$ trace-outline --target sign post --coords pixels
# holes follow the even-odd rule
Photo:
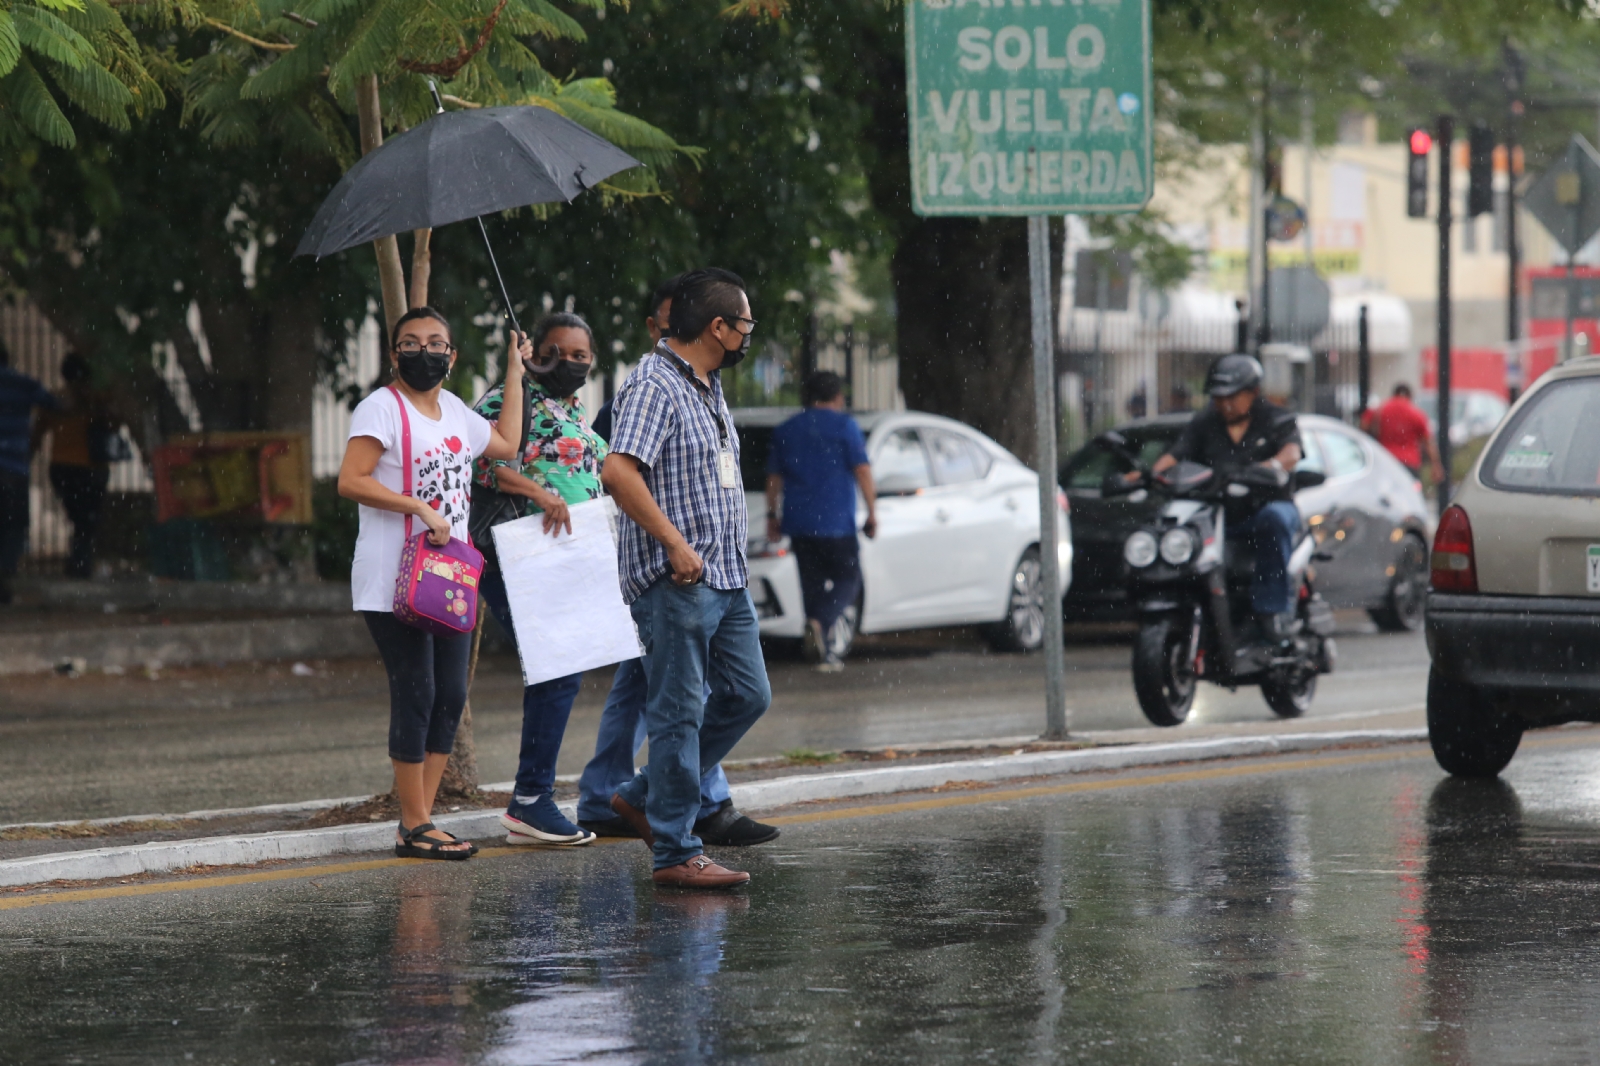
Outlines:
[[[1137,211],[1148,201],[1152,186],[1150,104],[1150,0],[1032,0],[1026,5],[995,0],[906,0],[907,77],[913,207],[922,216],[1028,216],[1034,390],[1047,691],[1046,737],[1063,738],[1068,732],[1058,553],[1057,424],[1048,215]]]

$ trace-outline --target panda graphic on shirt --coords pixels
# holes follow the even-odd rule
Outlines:
[[[466,496],[471,460],[464,443],[457,435],[444,439],[438,447],[425,450],[422,455],[413,457],[413,481],[416,496],[452,522],[452,526],[465,525],[468,510]]]

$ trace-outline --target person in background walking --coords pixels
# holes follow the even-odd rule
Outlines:
[[[60,369],[65,395],[61,409],[40,418],[35,435],[51,434],[49,479],[74,528],[65,572],[68,577],[91,578],[94,542],[109,480],[109,463],[105,461],[103,439],[112,432],[102,398],[91,386],[89,362],[75,352],[64,359]]]
[[[435,546],[468,538],[471,466],[478,456],[509,460],[521,454],[522,372],[533,349],[524,336],[513,334],[513,357],[507,359],[501,420],[493,425],[441,386],[457,360],[449,325],[437,310],[419,305],[396,321],[390,358],[395,372],[394,386],[375,390],[354,409],[338,483],[339,494],[360,504],[358,533],[351,573],[353,608],[361,612],[386,667],[391,699],[389,750],[401,812],[394,850],[401,857],[462,860],[477,852],[475,846],[433,826],[430,814],[466,702],[471,633],[441,637],[403,623],[392,612],[405,536],[425,530]],[[402,467],[407,425],[412,466],[409,478]]]
[[[876,534],[875,490],[862,432],[854,418],[844,412],[843,382],[837,373],[815,370],[802,384],[802,403],[806,409],[778,426],[772,436],[766,468],[767,538],[775,542],[787,534],[798,565],[807,620],[805,648],[823,672],[839,672],[844,666],[831,633],[842,612],[854,605],[862,588],[856,520],[856,496],[858,487],[866,503],[866,518],[861,530],[870,539]]]
[[[644,712],[647,689],[643,660],[633,659],[619,664],[599,724],[594,754],[579,779],[578,826],[601,836],[637,837],[637,830],[611,810],[610,799],[635,773],[635,760],[645,741]],[[766,842],[779,836],[778,828],[751,820],[733,807],[726,775],[719,763],[703,769],[701,780],[701,805],[693,833],[710,846],[748,846]],[[682,274],[657,285],[644,322],[654,344],[658,344],[667,331],[673,296]],[[608,402],[594,420],[596,434],[610,437],[612,403]]]
[[[747,587],[747,506],[740,475],[738,437],[720,385],[719,370],[734,366],[746,356],[755,324],[741,278],[725,270],[707,269],[687,273],[673,296],[670,335],[642,360],[617,395],[613,446],[603,471],[603,483],[622,512],[619,575],[646,653],[648,766],[618,790],[611,805],[652,848],[655,883],[694,888],[720,888],[749,882],[749,874],[722,867],[708,858],[693,827],[700,808],[701,766],[720,762],[769,706],[771,692],[761,651],[757,618]]]
[[[1442,480],[1442,466],[1429,419],[1412,401],[1410,386],[1402,383],[1395,386],[1391,397],[1363,419],[1364,427],[1416,477],[1420,478],[1424,454],[1428,461],[1431,479],[1436,484]]]
[[[30,518],[30,463],[35,436],[32,431],[32,412],[35,407],[50,411],[60,406],[58,400],[38,381],[13,369],[9,351],[0,341],[0,605],[11,604],[13,597],[13,580],[28,537]]]
[[[585,409],[576,394],[586,381],[595,359],[593,332],[584,319],[573,313],[547,315],[534,329],[533,350],[537,361],[528,365],[530,414],[528,438],[514,461],[478,459],[475,474],[477,481],[523,500],[522,516],[543,514],[543,532],[555,536],[572,530],[568,506],[604,496],[599,474],[607,451],[605,442],[589,426]],[[584,674],[580,672],[525,687],[518,769],[511,802],[501,819],[511,844],[586,845],[596,835],[571,823],[552,799],[559,749]],[[516,640],[504,575],[497,567],[485,571],[480,589],[483,600],[507,634]],[[496,384],[475,406],[477,413],[492,421],[499,419],[504,387]]]

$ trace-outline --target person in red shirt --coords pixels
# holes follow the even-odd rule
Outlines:
[[[1403,383],[1395,386],[1391,398],[1363,418],[1364,428],[1414,474],[1420,477],[1423,455],[1425,451],[1432,480],[1437,483],[1442,478],[1442,466],[1429,419],[1412,401],[1410,387]]]

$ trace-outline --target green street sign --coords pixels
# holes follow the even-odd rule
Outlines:
[[[917,214],[967,216],[1121,212],[1141,209],[1151,195],[1150,58],[1150,0],[906,0],[906,36],[913,206]]]

